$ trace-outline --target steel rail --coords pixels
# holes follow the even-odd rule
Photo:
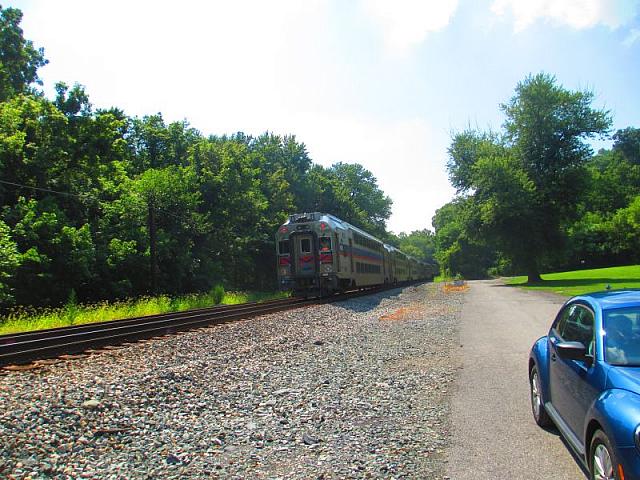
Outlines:
[[[352,291],[330,297],[311,299],[292,298],[256,303],[219,306],[179,312],[154,315],[118,320],[4,335],[0,335],[0,367],[13,364],[22,364],[66,354],[77,354],[87,350],[108,346],[112,346],[204,327],[307,306],[344,300],[377,292],[385,289],[377,287],[372,289]]]
[[[0,346],[4,343],[13,343],[13,341],[23,341],[47,337],[53,334],[62,334],[94,330],[98,327],[101,328],[108,328],[114,326],[134,325],[144,320],[150,321],[154,320],[171,319],[188,318],[213,314],[220,312],[248,308],[257,305],[267,305],[288,304],[298,299],[287,298],[283,299],[273,300],[262,302],[250,302],[241,304],[227,305],[219,305],[176,312],[172,312],[104,321],[100,322],[82,324],[31,331],[0,335]]]

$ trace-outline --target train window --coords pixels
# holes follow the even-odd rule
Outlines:
[[[363,263],[358,262],[357,264],[356,262],[356,272],[359,273],[370,273],[368,274],[375,273],[381,273],[381,267],[378,265],[369,264]]]
[[[289,243],[289,241],[288,240],[284,240],[279,242],[278,249],[280,254],[290,254]]]
[[[329,237],[320,237],[319,242],[320,247],[320,251],[331,251],[331,238]]]
[[[301,239],[300,244],[302,254],[303,253],[311,253],[311,243],[310,239],[304,238],[306,239]]]

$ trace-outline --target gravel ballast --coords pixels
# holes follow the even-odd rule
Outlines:
[[[449,390],[460,364],[457,322],[464,292],[444,292],[440,285],[428,284],[376,294],[343,302],[294,310],[134,344],[77,360],[62,361],[33,371],[11,372],[0,377],[0,478],[230,478],[235,479],[444,478],[444,449],[449,441]]]

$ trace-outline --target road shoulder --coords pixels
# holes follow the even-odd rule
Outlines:
[[[452,400],[452,439],[447,454],[447,476],[452,479],[503,478],[514,479],[578,479],[585,476],[556,432],[542,430],[534,423],[530,410],[527,369],[529,349],[536,339],[545,335],[554,316],[565,299],[557,295],[502,286],[499,281],[470,281],[470,290],[465,298],[460,321],[460,341],[463,367],[457,379]]]

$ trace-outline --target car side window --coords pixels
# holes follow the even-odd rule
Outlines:
[[[570,305],[565,307],[558,317],[553,327],[558,335],[562,338],[562,333],[570,316],[575,309],[577,305]]]
[[[574,304],[568,308],[566,317],[561,318],[556,329],[561,338],[565,341],[575,341],[580,342],[586,346],[589,354],[593,354],[594,344],[594,316],[591,310],[579,304]]]

